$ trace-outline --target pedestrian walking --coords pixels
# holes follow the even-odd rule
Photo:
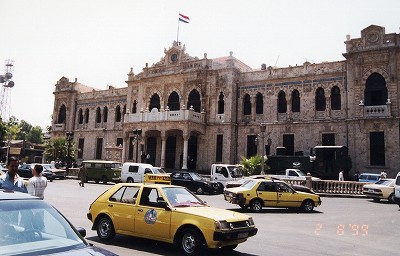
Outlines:
[[[344,181],[344,174],[342,169],[339,173],[339,181]]]
[[[356,171],[354,175],[354,181],[357,181],[358,183],[359,179],[359,171]]]
[[[80,179],[79,185],[82,187],[84,187],[84,183],[86,182],[87,171],[84,163],[82,163],[80,168],[79,175],[77,175],[81,178]]]
[[[0,176],[0,188],[2,188],[8,190],[12,190],[27,193],[27,191],[23,178],[20,177],[17,173],[19,164],[19,160],[15,157],[10,157],[7,162],[7,167],[8,171],[4,174]]]
[[[36,164],[32,170],[33,177],[31,177],[28,181],[27,189],[29,194],[41,198],[43,201],[44,197],[44,192],[47,186],[47,178],[43,176],[42,177],[43,166],[38,164]]]

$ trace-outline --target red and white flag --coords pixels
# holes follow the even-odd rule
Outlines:
[[[189,17],[179,13],[179,21],[186,23],[189,23],[190,22],[190,18]]]

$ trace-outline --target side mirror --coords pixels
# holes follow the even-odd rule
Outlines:
[[[164,208],[166,210],[170,210],[170,209],[166,201],[162,200],[158,201],[157,200],[156,207],[160,208]]]
[[[86,236],[86,230],[85,229],[81,227],[77,227],[76,229],[81,236],[84,237]]]

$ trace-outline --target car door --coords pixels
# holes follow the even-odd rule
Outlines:
[[[277,194],[274,183],[269,181],[261,181],[256,191],[257,195],[257,197],[262,199],[265,207],[275,207],[277,203]]]
[[[110,197],[108,205],[108,212],[112,215],[114,227],[117,233],[133,234],[135,229],[135,220],[134,222],[135,214],[137,209],[137,205],[136,201],[138,193],[140,186],[124,186],[115,193]]]
[[[157,206],[157,201],[161,199],[164,200],[159,190],[156,188],[143,187],[143,189],[138,206],[136,213],[135,220],[135,233],[142,236],[159,239],[171,239],[170,229],[171,215],[171,210],[163,208]]]
[[[299,207],[301,203],[299,200],[299,195],[292,189],[286,184],[282,182],[276,182],[277,193],[278,197],[277,204],[278,207]]]

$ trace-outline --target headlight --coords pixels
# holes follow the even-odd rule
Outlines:
[[[254,221],[253,221],[252,217],[250,217],[247,222],[250,224],[247,226],[253,226],[254,225]]]
[[[218,230],[229,229],[229,227],[227,221],[215,221],[215,229]]]

